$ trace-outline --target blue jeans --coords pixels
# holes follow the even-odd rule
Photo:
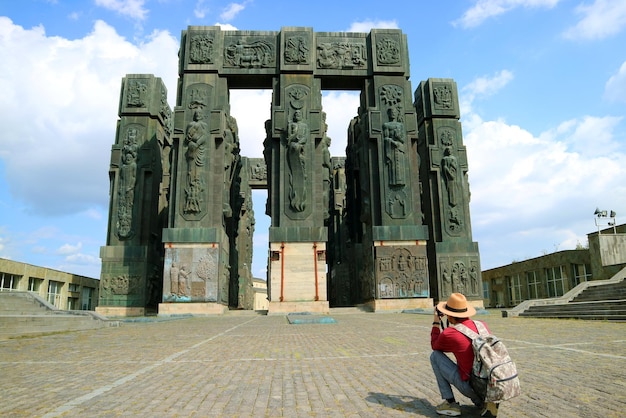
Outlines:
[[[454,397],[451,385],[456,387],[460,393],[469,398],[477,406],[482,405],[483,401],[474,391],[471,386],[469,381],[462,381],[457,364],[452,361],[444,352],[435,350],[431,354],[430,359],[440,392],[443,399],[449,399]]]

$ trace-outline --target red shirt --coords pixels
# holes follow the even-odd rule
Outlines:
[[[439,327],[433,326],[431,332],[431,346],[433,350],[452,353],[456,359],[462,381],[469,381],[469,376],[472,369],[474,359],[474,355],[470,339],[451,326],[447,328],[442,332]],[[474,323],[468,318],[459,318],[457,323],[462,323],[472,330],[478,332]]]

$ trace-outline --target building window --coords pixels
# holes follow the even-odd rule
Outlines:
[[[19,280],[20,276],[15,275],[6,273],[0,273],[0,291],[8,291],[17,289],[17,287]]]
[[[488,300],[489,298],[489,282],[485,281],[482,282],[483,286],[483,298],[484,300]]]
[[[78,292],[79,290],[79,285],[75,283],[69,283],[68,286],[68,291],[71,292]]]
[[[516,274],[508,278],[509,280],[509,286],[508,284],[509,292],[509,297],[511,305],[517,305],[522,301],[521,290],[521,280],[519,274]]]
[[[30,277],[29,280],[29,285],[28,289],[30,292],[34,292],[38,293],[41,287],[42,282],[43,284],[43,279],[41,279]]]
[[[68,310],[78,310],[79,303],[79,299],[77,298],[69,297],[68,300]]]
[[[537,276],[535,271],[531,271],[526,273],[527,284],[528,288],[528,295],[529,299],[537,299],[540,297],[539,290],[540,282]]]
[[[63,284],[62,282],[58,282],[50,280],[48,284],[48,294],[47,299],[49,303],[60,309],[61,307],[61,291]]]
[[[581,283],[591,280],[591,270],[590,265],[586,264],[574,264],[573,267],[574,272],[573,276],[574,280],[573,286],[577,286]]]
[[[555,267],[545,269],[546,274],[546,278],[547,294],[549,298],[562,296],[564,293],[564,282],[565,276],[563,266],[559,266]]]
[[[93,306],[92,305],[92,301],[95,289],[93,288],[87,287],[83,287],[82,290],[82,305],[81,309],[84,310],[92,310]]]

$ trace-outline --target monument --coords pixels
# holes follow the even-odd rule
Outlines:
[[[368,305],[374,311],[428,308],[454,291],[464,291],[477,306],[483,306],[478,247],[471,237],[466,153],[462,144],[456,83],[449,79],[429,79],[421,83],[413,95],[410,82],[407,40],[401,30],[375,29],[368,33],[315,32],[307,27],[285,27],[278,31],[223,31],[218,27],[191,26],[182,32],[176,105],[172,113],[162,81],[152,75],[128,74],[122,81],[118,128],[111,156],[111,198],[107,244],[101,249],[102,269],[99,311],[111,315],[142,315],[153,309],[164,315],[181,313],[218,314],[230,309],[252,309],[252,238],[255,228],[251,189],[268,189],[266,213],[271,219],[268,247],[268,313],[310,312],[327,313],[332,306]],[[265,123],[264,158],[247,158],[241,154],[236,117],[230,113],[229,91],[239,89],[272,89],[271,118]],[[322,107],[322,90],[360,90],[360,105],[347,129],[346,156],[330,156],[325,113]]]

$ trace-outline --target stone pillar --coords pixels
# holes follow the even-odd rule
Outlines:
[[[185,35],[181,41],[181,75],[179,81],[179,91],[174,116],[171,195],[168,227],[163,232],[165,255],[163,271],[163,302],[159,306],[159,314],[186,313],[223,313],[229,304],[231,238],[227,227],[233,215],[231,203],[231,187],[239,165],[239,142],[236,121],[229,115],[228,86],[226,78],[221,78],[215,69],[207,68],[201,72],[193,71],[194,66],[205,65],[212,56],[198,46],[209,45],[201,42],[203,35]],[[230,227],[231,236],[236,227]]]
[[[367,150],[362,158],[367,176],[363,179],[369,208],[363,212],[367,240],[372,252],[373,259],[371,264],[373,285],[368,287],[374,292],[369,295],[375,310],[402,309],[432,306],[429,298],[428,265],[426,246],[428,235],[427,227],[423,225],[419,183],[419,164],[417,150],[418,135],[416,114],[411,104],[411,85],[404,76],[376,75],[366,88],[367,102],[377,105],[368,109],[366,130]]]
[[[374,310],[392,310],[432,306],[432,302],[429,298],[426,244],[428,237],[427,228],[422,222],[417,144],[418,140],[417,119],[411,101],[411,87],[408,78],[408,56],[406,52],[406,40],[399,30],[372,30],[369,42],[371,51],[373,75],[364,81],[359,114],[350,124],[347,151],[346,168],[347,187],[346,194],[347,213],[352,214],[349,220],[350,242],[347,249],[353,253],[354,266],[351,273],[359,283],[361,301],[370,304]]]
[[[162,258],[161,233],[167,214],[167,197],[168,189],[171,110],[167,102],[167,92],[162,80],[151,75],[135,74],[125,76],[122,82],[118,123],[115,143],[112,147],[110,169],[110,204],[107,243],[100,251],[102,266],[98,312],[113,316],[144,315],[147,309],[155,309],[160,297],[162,280],[161,271]]]
[[[327,230],[323,223],[328,216],[328,193],[324,192],[323,164],[325,141],[325,130],[321,105],[321,83],[313,77],[314,60],[313,33],[310,29],[288,28],[281,32],[279,41],[284,48],[280,63],[281,74],[275,79],[272,107],[272,120],[266,145],[266,158],[268,162],[268,207],[271,218],[269,243],[268,294],[270,301],[268,314],[299,311],[327,312],[329,308],[326,283],[326,252]]]
[[[429,259],[434,261],[429,266],[431,280],[430,285],[434,300],[445,300],[453,292],[463,293],[476,307],[482,307],[482,282],[478,244],[472,241],[471,223],[469,208],[470,194],[467,176],[468,166],[466,149],[463,145],[458,96],[456,84],[453,80],[432,78],[420,83],[415,92],[415,106],[418,116],[421,141],[419,151],[422,163],[421,174],[423,181],[424,206],[425,218],[429,228],[431,239],[428,246]]]
[[[230,305],[239,309],[254,309],[254,301],[253,278],[251,269],[253,256],[253,236],[255,228],[255,222],[252,197],[251,181],[260,181],[266,178],[261,174],[265,167],[261,159],[253,159],[242,157],[240,169],[235,177],[232,192],[233,217],[231,218],[229,235],[233,238],[231,242],[231,268]]]

